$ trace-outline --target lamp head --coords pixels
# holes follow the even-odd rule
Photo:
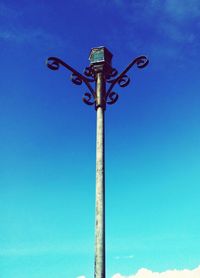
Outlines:
[[[105,65],[105,66],[109,72],[112,68],[112,56],[113,56],[111,52],[105,47],[103,46],[99,46],[101,47],[96,47],[91,49],[90,56],[89,55],[90,65],[92,66]]]

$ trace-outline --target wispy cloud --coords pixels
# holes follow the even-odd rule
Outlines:
[[[57,48],[64,46],[64,41],[60,37],[49,32],[40,27],[32,28],[34,27],[25,27],[21,24],[21,20],[23,16],[23,11],[19,10],[8,5],[2,2],[0,5],[0,16],[2,21],[0,28],[0,41],[7,43],[14,43],[19,45],[23,44],[24,45],[32,45],[35,47],[47,47],[52,48],[55,44]]]
[[[2,28],[1,26],[0,31],[0,40],[5,42],[9,42],[19,44],[23,44],[32,45],[40,47],[47,46],[51,48],[55,45],[57,46],[55,47],[62,47],[64,44],[63,40],[58,37],[51,34],[50,34],[41,28],[33,29],[27,29],[19,27],[17,28],[13,27],[7,28]]]
[[[185,0],[181,1],[177,0],[169,0],[161,1],[157,0],[135,1],[112,0],[113,5],[118,11],[121,17],[125,23],[120,30],[113,30],[112,38],[110,40],[116,42],[129,50],[134,51],[137,55],[139,50],[149,55],[154,61],[158,59],[170,60],[174,60],[181,65],[187,61],[192,62],[192,57],[195,57],[199,48],[200,42],[199,36],[200,28],[199,20],[200,14],[200,0]]]
[[[2,2],[0,4],[0,16],[3,18],[14,19],[22,15],[24,13],[20,10],[18,10],[14,9]]]
[[[168,13],[168,15],[177,21],[187,21],[196,18],[198,18],[200,14],[200,4],[199,0],[181,0],[183,1],[175,0],[166,0],[164,4],[164,8],[166,13]]]
[[[162,272],[154,272],[150,270],[145,268],[141,268],[137,273],[132,275],[126,276],[123,275],[118,273],[112,276],[112,278],[199,278],[200,276],[200,266],[192,270],[187,269],[181,270],[169,270]]]
[[[200,276],[200,266],[198,266],[198,267],[192,270],[187,269],[179,270],[173,269],[175,270],[169,270],[162,272],[155,272],[145,268],[142,268],[135,274],[127,276],[125,276],[119,273],[114,274],[112,277],[113,278],[199,278]],[[76,278],[85,278],[87,277],[83,275],[78,277]]]
[[[178,21],[187,21],[196,18],[198,18],[200,14],[200,4],[199,0],[181,0],[183,1],[175,0],[169,0],[161,1],[157,0],[135,1],[134,1],[113,0],[113,4],[122,9],[126,10],[128,14],[129,19],[130,17],[130,12],[132,15],[132,20],[135,20],[149,16],[154,15],[158,12],[162,15],[166,15]]]
[[[69,248],[65,247],[51,246],[37,246],[33,247],[17,248],[14,247],[12,248],[8,248],[2,249],[0,251],[0,257],[14,257],[33,256],[37,256],[49,254],[56,254],[65,253],[69,252]]]
[[[181,1],[175,0],[167,0],[162,8],[163,20],[161,19],[158,29],[162,35],[171,40],[180,44],[183,43],[195,43],[199,37],[195,29],[199,27],[196,20],[200,17],[200,2],[196,0],[189,0],[191,1],[185,0]]]
[[[124,260],[129,259],[133,259],[134,257],[134,255],[127,255],[123,256],[116,256],[113,258],[117,260],[126,259]]]
[[[80,242],[73,243],[73,242],[69,244],[63,243],[51,243],[53,244],[48,243],[44,244],[44,243],[32,245],[22,246],[17,246],[1,248],[0,251],[0,257],[22,257],[37,256],[58,255],[74,254],[75,252],[76,254],[83,253],[85,254],[92,251],[88,249],[88,245],[84,241],[80,241]],[[80,248],[81,245],[81,250]]]
[[[189,24],[194,24],[193,20],[198,19],[200,15],[200,1],[196,0],[185,0],[181,1],[177,0],[167,0],[162,2],[155,0],[148,0],[144,3],[143,1],[136,3],[133,1],[127,9],[126,11],[128,16],[127,18],[130,23],[133,22],[138,23],[144,20],[144,26],[148,27],[150,25],[155,32],[160,35],[178,42],[185,42],[189,41],[189,42],[197,36]],[[147,24],[150,22],[156,22],[156,19],[160,19],[158,24]]]

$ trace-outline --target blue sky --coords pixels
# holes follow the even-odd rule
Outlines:
[[[1,196],[0,209],[0,278],[62,278],[84,276],[93,278],[94,258],[95,153],[95,131],[96,117],[94,108],[85,105],[81,100],[86,88],[76,86],[70,82],[70,73],[61,68],[58,72],[49,71],[44,62],[50,56],[56,56],[64,60],[81,72],[89,64],[88,57],[91,48],[104,44],[113,54],[113,66],[122,71],[133,58],[143,54],[148,56],[150,63],[144,70],[132,69],[129,73],[131,84],[123,89],[115,87],[120,96],[118,102],[106,109],[106,207],[107,277],[111,277],[115,274],[132,275],[142,268],[147,268],[160,273],[170,269],[194,269],[200,265],[199,245],[200,241],[199,205],[200,183],[199,167],[200,163],[200,97],[199,60],[200,2],[196,0],[168,0],[124,1],[120,0],[102,1],[8,1],[0,2],[0,50],[1,67],[0,98],[1,102],[0,119],[1,134],[0,147],[0,192]]]

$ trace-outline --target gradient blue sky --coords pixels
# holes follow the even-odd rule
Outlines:
[[[115,88],[120,95],[118,102],[106,110],[106,174],[107,274],[109,278],[117,272],[127,275],[134,273],[139,269],[145,267],[155,271],[164,271],[168,269],[191,269],[200,265],[200,201],[200,90],[199,66],[200,28],[200,0],[171,0],[159,1],[155,0],[127,1],[118,0],[102,1],[87,0],[60,1],[8,1],[0,1],[0,58],[1,62],[0,91],[0,128],[1,132],[0,149],[0,278],[66,278],[84,275],[88,278],[93,277],[94,258],[95,152],[95,127],[96,121],[94,108],[84,105],[81,100],[86,88],[76,86],[69,81],[70,73],[62,69],[57,72],[50,71],[45,65],[45,60],[50,56],[60,57],[80,71],[88,64],[88,55],[92,47],[104,45],[110,49],[113,54],[113,65],[121,71],[136,56],[146,54],[150,60],[149,66],[143,70],[134,69],[130,71],[131,83],[126,89]]]

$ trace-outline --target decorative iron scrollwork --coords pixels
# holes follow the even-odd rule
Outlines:
[[[91,82],[94,82],[95,81],[94,76],[94,72],[92,68],[93,67],[86,67],[84,71],[84,75],[86,75],[88,77],[92,77],[91,79],[87,79]]]
[[[72,82],[77,85],[81,85],[83,83],[86,85],[90,92],[86,92],[83,97],[83,102],[87,104],[88,105],[94,105],[96,102],[96,94],[95,90],[90,84],[90,83],[95,81],[95,75],[93,67],[86,67],[84,71],[84,75],[81,74],[73,68],[66,63],[60,59],[55,57],[50,57],[47,61],[47,66],[52,70],[58,70],[60,66],[62,66],[66,68],[70,71],[72,72],[71,77]],[[140,56],[136,58],[126,67],[127,68],[118,75],[118,71],[117,70],[113,68],[111,72],[107,75],[105,77],[105,82],[106,82],[110,85],[106,93],[106,103],[110,105],[116,103],[119,97],[117,93],[113,92],[113,87],[117,84],[121,87],[123,88],[129,85],[130,81],[130,79],[127,75],[126,73],[130,70],[132,66],[136,65],[139,69],[141,69],[147,66],[149,62],[146,56]]]
[[[143,68],[147,66],[149,62],[149,61],[146,56],[141,56],[137,58],[136,57],[135,61],[137,65],[138,68]]]
[[[119,97],[119,95],[117,93],[113,92],[111,92],[107,97],[107,104],[111,105],[117,102],[117,101]]]
[[[108,78],[107,82],[110,83],[113,81],[109,79],[115,77],[118,73],[118,71],[114,68],[112,68],[112,72],[107,76],[107,80]]]
[[[55,59],[49,58],[46,63],[49,69],[50,68],[52,70],[58,70],[60,66],[58,61],[55,61],[58,59],[53,60]]]
[[[85,104],[90,105],[94,105],[96,101],[91,93],[86,92],[83,97],[82,99]]]
[[[143,68],[147,66],[149,62],[146,56],[140,56],[136,58],[126,67],[126,69],[120,73],[117,77],[107,82],[110,83],[110,86],[107,91],[107,97],[109,96],[112,91],[113,87],[117,84],[119,84],[120,87],[125,87],[130,83],[130,79],[126,74],[131,68],[132,66],[136,64],[138,68],[142,69]]]
[[[130,82],[130,78],[126,75],[122,76],[119,80],[118,83],[120,87],[124,87],[128,86],[128,85]]]
[[[87,87],[89,90],[94,99],[96,98],[96,95],[94,90],[90,84],[90,82],[93,82],[94,80],[87,77],[81,74],[69,65],[60,59],[55,57],[49,57],[47,61],[47,66],[52,70],[58,70],[60,66],[61,65],[68,69],[68,70],[72,72],[71,79],[73,83],[77,85],[81,85],[84,82]]]
[[[82,80],[77,74],[73,73],[72,72],[71,78],[72,82],[77,85],[81,85],[82,84]]]

